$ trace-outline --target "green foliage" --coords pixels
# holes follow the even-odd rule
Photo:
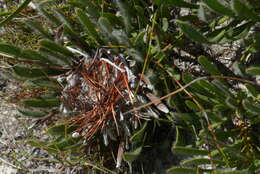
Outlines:
[[[49,143],[30,139],[29,144],[43,148],[52,153],[64,153],[71,156],[77,147],[97,147],[100,151],[90,150],[89,152],[99,153],[108,161],[102,164],[110,170],[117,171],[110,153],[122,159],[129,164],[129,168],[122,169],[137,173],[149,173],[161,171],[173,173],[256,173],[259,167],[259,115],[260,111],[259,94],[259,84],[253,81],[254,77],[260,75],[260,66],[256,64],[248,66],[253,55],[259,51],[259,34],[252,32],[260,20],[259,13],[260,4],[255,1],[234,0],[230,1],[218,1],[202,0],[199,5],[182,0],[168,1],[157,0],[153,1],[119,1],[76,0],[67,2],[68,8],[62,8],[51,1],[40,2],[37,6],[37,10],[51,25],[50,30],[46,30],[49,26],[42,26],[36,21],[27,19],[24,23],[39,33],[43,39],[36,45],[37,50],[26,49],[4,42],[0,44],[0,54],[6,56],[18,62],[12,68],[14,75],[19,76],[28,86],[58,92],[58,96],[38,97],[32,97],[20,101],[24,108],[19,110],[22,114],[35,118],[41,118],[53,112],[60,112],[59,115],[64,115],[63,119],[58,118],[65,123],[55,123],[46,131],[54,137]],[[148,121],[138,117],[141,126],[128,125],[124,120],[120,120],[124,126],[124,133],[116,138],[113,134],[114,128],[103,125],[104,129],[87,140],[85,144],[78,137],[74,138],[72,134],[81,131],[82,126],[87,130],[82,124],[72,124],[70,118],[79,113],[68,113],[57,110],[65,106],[69,100],[62,92],[66,85],[70,84],[68,73],[80,70],[80,62],[87,61],[88,56],[95,59],[104,51],[107,56],[119,57],[127,64],[135,64],[128,67],[143,81],[133,85],[135,105],[150,104],[141,108],[140,112]],[[231,44],[235,41],[243,42],[242,51],[237,56],[232,69],[228,69],[216,56],[209,53],[208,49],[214,52],[212,45]],[[168,113],[161,112],[156,102],[147,97],[148,92],[159,97],[167,96],[167,101],[161,100],[165,106],[170,109]],[[171,154],[169,142],[173,145],[171,149],[177,161],[158,158],[161,148]],[[124,153],[120,154],[119,146],[121,139],[126,139],[130,148],[123,148]],[[108,146],[113,150],[108,153],[106,143],[108,135],[112,141]],[[121,106],[115,107],[116,111],[126,107],[130,110],[138,107]],[[181,14],[182,9],[190,9],[190,14]],[[146,167],[144,161],[149,161],[155,167]],[[152,156],[153,149],[158,153],[158,157]],[[237,87],[238,83],[244,85],[246,89]],[[65,77],[64,82],[56,77]],[[178,89],[183,89],[175,93],[169,93]],[[97,86],[103,85],[92,81]],[[173,133],[170,128],[177,128]],[[70,89],[76,93],[78,89]],[[188,66],[191,61],[194,66]],[[104,138],[105,146],[101,143]],[[41,109],[48,108],[48,112]],[[169,144],[164,146],[163,141]],[[158,160],[163,160],[159,165]]]

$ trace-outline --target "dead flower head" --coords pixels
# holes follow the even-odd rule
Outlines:
[[[81,61],[80,65],[68,74],[66,78],[67,84],[63,91],[63,99],[64,107],[63,111],[67,113],[75,113],[66,121],[73,122],[77,127],[76,133],[77,132],[86,139],[89,139],[98,132],[103,134],[104,142],[106,145],[108,142],[108,138],[114,139],[115,137],[130,136],[129,122],[134,124],[138,121],[138,117],[131,115],[123,115],[122,113],[132,107],[133,99],[133,94],[130,87],[133,82],[131,75],[131,72],[118,56],[111,56],[106,58],[102,58],[102,54],[93,59]]]

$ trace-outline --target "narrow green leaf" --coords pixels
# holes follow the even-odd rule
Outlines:
[[[259,114],[260,112],[260,105],[258,104],[253,104],[255,103],[248,101],[250,100],[244,99],[246,100],[243,100],[242,104],[245,109],[250,112],[254,114]]]
[[[58,17],[59,21],[61,21],[63,25],[65,25],[69,27],[70,28],[72,28],[71,21],[70,23],[69,18],[68,20],[66,16],[65,18],[65,16],[62,12],[61,10],[57,9],[55,10],[53,10],[57,17]]]
[[[0,44],[0,52],[14,57],[20,57],[21,53],[21,49],[15,46],[7,44]]]
[[[22,102],[25,106],[34,107],[44,107],[42,108],[49,107],[58,107],[60,104],[60,100],[56,99],[25,99],[27,100],[23,100]]]
[[[168,5],[170,5],[176,7],[181,7],[195,9],[199,8],[199,5],[192,3],[187,2],[182,0],[167,0],[166,3]]]
[[[216,174],[248,174],[251,173],[247,170],[249,169],[241,170],[237,170],[236,168],[236,170],[229,168],[231,169],[227,168],[225,169],[216,169]]]
[[[189,100],[186,100],[185,103],[191,110],[196,110],[194,111],[199,110],[199,107],[193,102]]]
[[[70,65],[71,63],[71,59],[67,56],[65,56],[65,55],[55,51],[56,50],[52,50],[45,47],[40,46],[38,50],[39,52],[40,53],[56,64],[59,65],[63,66],[66,65]]]
[[[135,159],[136,161],[136,159],[140,154],[142,150],[142,147],[138,147],[138,148],[131,152],[125,152],[123,156],[124,160],[130,163],[132,163]]]
[[[223,4],[218,0],[213,0],[215,1],[209,0],[203,0],[203,1],[209,8],[218,13],[221,14],[229,16],[234,16],[234,12],[228,7]]]
[[[111,42],[111,44],[119,45],[118,44],[117,38],[114,36],[115,32],[114,34],[115,29],[114,28],[108,19],[104,17],[100,17],[98,21],[99,27],[100,28],[104,35],[107,39],[107,40]]]
[[[203,43],[209,43],[207,39],[199,32],[192,27],[191,25],[186,22],[178,20],[177,21],[177,22],[182,31],[192,40],[202,44]]]
[[[217,97],[221,99],[222,102],[226,97],[222,92],[222,91],[217,88],[211,83],[206,80],[201,80],[198,82],[201,87],[205,88],[215,95]]]
[[[113,30],[113,28],[111,24],[107,18],[101,17],[100,17],[98,21],[102,30],[107,33],[111,34]]]
[[[89,46],[88,44],[83,37],[82,39],[79,34],[74,31],[66,25],[64,25],[64,33],[68,36],[72,43],[79,47],[80,48],[86,51],[91,51],[89,50]]]
[[[173,146],[172,151],[178,153],[180,153],[188,155],[208,155],[209,152],[206,150],[201,150],[193,148],[187,147],[177,146]]]
[[[47,112],[37,111],[30,110],[22,108],[18,108],[18,111],[25,116],[27,116],[33,118],[40,118],[46,116],[48,113]]]
[[[188,165],[192,164],[195,165],[201,165],[212,164],[210,163],[216,164],[225,165],[225,162],[224,162],[220,160],[213,160],[206,158],[200,158],[196,157],[194,158],[182,161],[181,164],[184,165]]]
[[[232,95],[232,92],[231,94],[230,89],[224,80],[220,79],[213,79],[215,80],[211,81],[213,85],[219,89],[221,92],[222,90],[223,95],[225,95],[225,97],[232,96],[234,99],[234,95]]]
[[[253,86],[249,84],[245,84],[246,87],[250,94],[256,98],[258,94],[257,90],[256,90],[254,86],[253,88]]]
[[[26,143],[34,147],[44,148],[47,144],[46,141],[41,141],[34,139],[29,139]]]
[[[207,34],[206,37],[208,38],[209,42],[214,43],[219,43],[217,42],[221,41],[221,39],[225,36],[226,32],[226,30],[221,28],[221,29],[216,30]]]
[[[145,122],[142,128],[143,129],[138,130],[135,134],[134,132],[134,136],[133,134],[130,138],[131,143],[132,142],[142,142],[142,140],[146,126],[147,126],[147,122]]]
[[[200,7],[197,12],[197,16],[199,20],[206,22],[208,21],[208,16],[206,12],[205,7],[202,5],[200,5]]]
[[[129,5],[127,5],[127,3],[128,1],[115,0],[116,4],[119,9],[122,16],[125,28],[127,33],[130,33],[132,27],[131,24],[130,15],[129,8],[128,10]]]
[[[78,141],[80,140],[70,137],[68,138],[67,138],[60,142],[56,143],[56,142],[51,144],[47,146],[49,150],[50,149],[52,151],[63,151],[72,150],[74,148],[78,148],[79,146]]]
[[[60,26],[62,23],[57,17],[52,14],[47,12],[44,8],[45,4],[45,1],[38,6],[37,7],[37,8],[42,15],[47,19],[57,26]]]
[[[169,169],[168,168],[167,173],[178,174],[197,174],[197,169],[195,168],[184,168],[178,167],[174,167]]]
[[[200,56],[198,59],[198,61],[203,67],[206,71],[212,75],[220,75],[222,74],[218,71],[217,67],[204,56]]]
[[[246,73],[252,75],[260,75],[260,67],[250,67],[246,69]]]
[[[242,17],[246,19],[250,19],[254,21],[259,22],[260,20],[260,16],[259,16],[255,13],[253,9],[249,9],[245,4],[246,3],[244,3],[239,0],[232,0],[232,6],[237,15]]]
[[[80,21],[86,29],[91,36],[98,42],[96,43],[102,44],[102,40],[101,40],[97,31],[96,32],[96,27],[91,21],[87,15],[86,16],[82,10],[77,10],[77,14]]]
[[[175,131],[176,129],[176,137],[175,141],[173,145],[174,147],[178,146],[176,147],[183,145],[184,139],[185,139],[182,134],[182,132],[183,130],[178,126],[177,125]]]
[[[33,0],[25,0],[12,14],[2,21],[0,23],[0,27],[1,27],[12,20],[12,19],[20,13],[23,9],[27,7],[27,5]]]
[[[69,125],[69,123],[64,123],[56,125],[55,125],[49,128],[48,128],[47,132],[50,134],[55,135],[60,135],[65,136],[67,134],[71,133],[76,130],[77,127],[75,126]]]
[[[235,99],[229,96],[228,96],[225,101],[226,105],[230,107],[232,109],[236,109],[238,106],[238,104]]]
[[[27,78],[36,78],[49,76],[53,76],[60,75],[62,72],[56,70],[48,69],[32,68],[31,69],[26,67],[18,66],[14,66],[13,69],[16,75],[17,74],[19,76]]]
[[[120,17],[119,17],[112,13],[104,12],[102,16],[102,17],[106,18],[109,22],[115,26],[115,25],[122,26],[123,28],[124,24],[123,19]]]
[[[169,25],[167,18],[163,18],[162,21],[162,29],[165,33],[168,29]]]
[[[41,45],[46,48],[55,52],[61,53],[62,54],[66,56],[72,57],[75,55],[67,49],[60,45],[52,41],[48,40],[41,40],[40,42],[40,46]]]
[[[20,57],[25,59],[36,60],[37,60],[43,63],[53,64],[57,65],[54,63],[52,63],[54,62],[50,60],[36,51],[29,49],[24,49],[26,50],[22,50],[21,53]]]
[[[92,17],[96,19],[98,19],[100,16],[100,12],[98,7],[94,5],[92,1],[88,0],[79,0],[86,8],[87,13]]]
[[[251,28],[254,24],[254,22],[248,22],[244,24],[234,28],[233,31],[232,36],[230,37],[235,38],[232,40],[238,40],[243,38],[247,36],[248,35]]]
[[[40,23],[34,20],[28,20],[24,22],[26,23],[25,24],[29,26],[31,28],[37,31],[41,34],[46,38],[50,40],[53,40],[53,38],[50,33],[47,33],[49,32],[45,30]]]
[[[58,83],[54,80],[52,81],[48,78],[46,78],[42,77],[44,78],[40,78],[29,80],[28,79],[25,83],[26,86],[31,87],[43,87],[41,88],[52,90],[57,91],[61,90],[61,88]]]

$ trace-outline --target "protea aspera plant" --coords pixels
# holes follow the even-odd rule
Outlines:
[[[60,6],[50,1],[44,1],[36,6],[39,14],[49,21],[48,29],[42,27],[41,21],[28,20],[24,23],[39,32],[42,38],[36,51],[29,49],[22,49],[12,45],[0,43],[0,52],[17,63],[12,69],[14,74],[26,82],[27,86],[43,89],[31,99],[23,99],[21,113],[44,120],[52,120],[53,126],[47,130],[56,136],[50,143],[31,140],[30,144],[45,148],[51,153],[56,153],[71,164],[80,163],[96,168],[104,172],[165,173],[167,168],[169,173],[259,173],[259,128],[259,84],[253,81],[255,75],[260,75],[258,65],[246,68],[247,64],[259,50],[260,36],[254,29],[260,20],[258,15],[260,5],[258,1],[249,1],[245,2],[241,0],[217,1],[204,0],[199,3],[192,3],[183,0],[163,1],[145,1],[135,0],[127,1],[71,0]],[[242,42],[241,52],[230,59],[231,68],[226,66],[222,57],[215,53],[214,45],[231,44],[236,41]],[[94,165],[89,161],[94,161],[105,166],[111,170]],[[243,83],[244,88],[237,87]]]
[[[12,69],[12,78],[16,78],[24,82],[25,88],[31,88],[31,94],[20,96],[21,100],[19,106],[19,111],[24,115],[39,119],[40,123],[49,120],[53,126],[48,129],[48,132],[57,136],[54,140],[46,144],[36,140],[30,140],[29,143],[41,147],[43,147],[51,153],[57,153],[70,150],[74,147],[80,146],[82,151],[88,151],[97,154],[106,160],[102,163],[110,166],[114,156],[116,159],[112,168],[120,168],[122,163],[124,151],[130,150],[129,143],[129,139],[133,132],[138,130],[149,117],[142,114],[138,111],[128,112],[137,104],[143,103],[136,98],[139,94],[135,94],[134,90],[136,86],[138,77],[134,75],[131,69],[130,64],[134,63],[122,53],[126,50],[130,43],[130,40],[122,45],[117,42],[123,42],[126,31],[122,30],[115,30],[106,18],[101,17],[97,23],[94,17],[89,17],[86,12],[80,9],[77,10],[77,18],[66,16],[67,10],[62,10],[63,6],[56,6],[52,1],[45,1],[39,4],[35,4],[39,12],[45,19],[44,23],[51,23],[48,30],[41,25],[42,21],[37,20],[26,20],[23,24],[38,32],[42,38],[39,42],[38,50],[26,49],[4,43],[0,43],[0,50],[3,56],[5,56],[15,64]],[[85,3],[76,2],[81,8],[85,8]],[[115,34],[111,40],[110,34],[112,27]],[[100,13],[96,8],[91,10],[95,10],[96,15]],[[37,91],[31,95],[36,87]],[[101,150],[104,145],[106,150]],[[113,41],[117,45],[111,45]],[[71,7],[76,8],[73,3]],[[143,87],[139,85],[139,90]],[[9,74],[10,70],[5,73]],[[103,40],[100,36],[104,36]]]

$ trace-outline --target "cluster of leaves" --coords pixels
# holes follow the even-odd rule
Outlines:
[[[61,98],[62,84],[55,77],[66,73],[76,67],[80,56],[66,47],[74,48],[94,57],[97,48],[109,49],[117,54],[121,54],[136,62],[132,71],[146,82],[147,88],[140,88],[140,82],[135,87],[135,93],[149,101],[146,90],[158,98],[146,105],[150,107],[150,112],[146,113],[152,115],[154,119],[148,121],[129,138],[129,149],[123,155],[125,161],[129,164],[127,169],[121,168],[121,170],[128,170],[134,173],[150,173],[154,172],[163,173],[167,167],[169,173],[257,173],[260,166],[259,141],[259,116],[260,110],[259,93],[259,84],[254,82],[256,77],[260,75],[260,68],[255,63],[259,52],[260,36],[257,31],[260,18],[260,3],[256,0],[247,1],[241,0],[219,1],[205,0],[195,3],[179,0],[165,1],[159,0],[149,1],[137,0],[125,1],[117,0],[113,1],[103,0],[71,0],[60,8],[51,1],[44,1],[36,6],[41,15],[49,21],[51,26],[44,27],[34,20],[26,20],[25,24],[40,33],[42,38],[38,45],[38,50],[24,49],[5,43],[0,43],[0,52],[12,59],[17,63],[12,69],[15,76],[24,81],[28,87],[39,88],[46,92],[33,98],[23,100],[20,112],[28,116],[37,117],[41,119],[52,119],[55,114],[55,119],[63,119],[71,116],[62,117],[59,109]],[[45,149],[52,153],[61,153],[64,160],[69,160],[71,165],[80,161],[86,164],[90,164],[87,158],[82,158],[80,151],[84,151],[85,142],[70,135],[76,128],[65,123],[51,127],[48,132],[56,135],[56,139],[49,143],[32,140],[31,144]],[[220,59],[209,52],[212,45],[231,44],[235,42],[241,44],[241,50],[230,60],[232,67],[228,68]],[[99,166],[97,168],[104,172],[110,172],[115,169],[115,165],[102,161],[109,170]],[[164,159],[160,154],[169,153],[172,149],[175,160]],[[159,97],[164,107],[168,108],[167,113],[163,112],[158,103]],[[101,145],[104,154],[111,159],[110,155],[106,147]],[[133,108],[133,111],[143,110],[146,106]],[[114,153],[118,147],[112,146]],[[175,62],[182,62],[181,66]],[[184,68],[187,64],[190,68]]]

